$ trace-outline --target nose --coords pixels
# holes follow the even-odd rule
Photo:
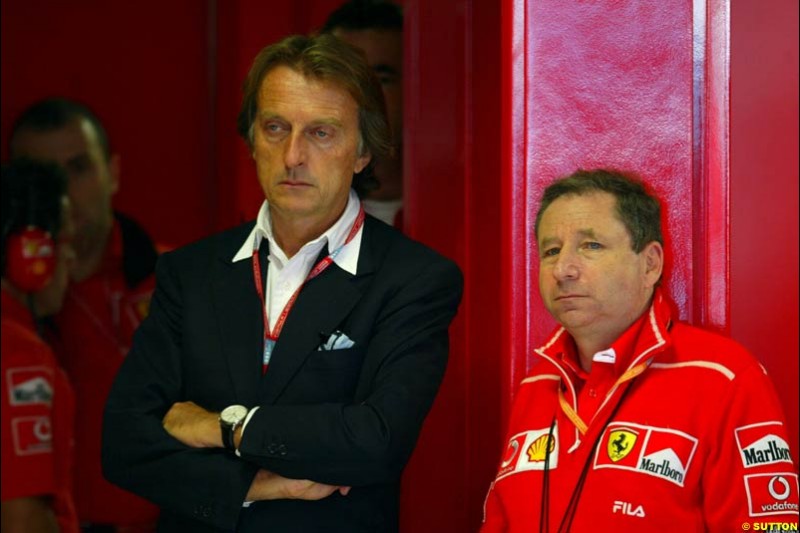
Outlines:
[[[286,139],[284,150],[284,163],[287,169],[295,168],[304,164],[306,160],[306,146],[305,139],[301,132],[292,132]]]
[[[558,255],[553,270],[553,276],[559,281],[564,281],[577,279],[580,275],[580,266],[579,259],[576,254],[565,249],[562,249]]]

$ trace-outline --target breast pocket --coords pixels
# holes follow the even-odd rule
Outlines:
[[[293,383],[292,388],[297,394],[301,394],[303,403],[335,402],[348,402],[352,399],[360,373],[365,353],[365,349],[358,347],[337,350],[315,351],[309,355]]]

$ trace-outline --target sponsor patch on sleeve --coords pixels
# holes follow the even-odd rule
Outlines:
[[[742,462],[745,469],[765,465],[771,465],[781,463],[792,463],[788,442],[781,436],[786,434],[782,422],[776,421],[770,421],[740,427],[735,429],[735,435]]]
[[[633,471],[663,479],[682,487],[696,450],[698,441],[695,437],[677,430],[647,426],[624,422],[613,422],[607,426],[595,455],[594,469],[613,468]]]
[[[21,456],[31,455],[52,452],[52,433],[50,416],[30,416],[28,417],[20,417],[12,419],[12,431],[15,451],[16,455]]]
[[[770,473],[745,475],[744,480],[749,506],[749,516],[754,517],[769,515],[791,514],[796,515],[798,511],[798,477],[796,473],[781,472],[779,473]]]
[[[6,371],[6,380],[10,405],[15,406],[40,404],[51,405],[53,393],[53,376],[52,369],[44,366],[11,368]]]
[[[519,433],[511,437],[504,453],[497,479],[516,473],[533,470],[544,470],[545,460],[549,463],[549,469],[555,469],[558,464],[559,441],[558,434],[558,426],[556,423],[550,436],[550,427]]]

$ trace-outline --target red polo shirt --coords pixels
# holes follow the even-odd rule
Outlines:
[[[76,438],[77,444],[76,465],[81,477],[75,491],[78,514],[81,521],[100,524],[131,525],[156,522],[159,510],[151,503],[106,481],[102,474],[101,463],[101,428],[104,405],[113,380],[130,346],[133,333],[147,312],[154,285],[153,276],[131,289],[127,284],[122,269],[123,241],[119,223],[115,221],[104,261],[97,273],[82,282],[71,285],[62,310],[56,318],[60,339],[57,345],[57,353],[75,388],[77,404],[81,414],[76,423]]]
[[[2,399],[2,470],[1,497],[2,501],[28,497],[53,496],[53,509],[62,532],[77,533],[79,529],[71,492],[72,476],[74,405],[73,393],[67,377],[57,363],[49,346],[38,337],[32,317],[28,309],[5,291],[2,291],[2,322],[1,329],[2,347],[0,388]]]

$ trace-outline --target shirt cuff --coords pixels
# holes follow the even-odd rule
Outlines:
[[[249,422],[254,414],[259,408],[259,406],[256,406],[249,411],[242,426],[241,438],[240,443],[244,438],[244,434],[247,426]],[[234,451],[237,457],[241,457],[241,454],[238,448]],[[248,505],[244,505],[245,507],[249,505],[249,502],[244,502]]]

